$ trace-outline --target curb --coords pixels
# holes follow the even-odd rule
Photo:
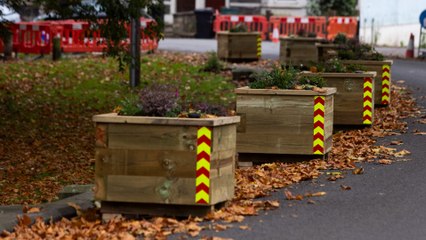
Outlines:
[[[42,217],[46,223],[50,221],[50,220],[57,221],[63,218],[71,218],[77,215],[76,210],[72,207],[67,204],[71,202],[79,206],[84,210],[94,206],[93,203],[93,193],[91,190],[86,192],[63,199],[54,202],[41,204],[37,205],[30,205],[33,207],[37,207],[41,209],[40,212],[36,213],[27,214],[31,219],[33,223],[37,217]],[[0,206],[0,233],[5,230],[11,232],[17,224],[17,216],[22,216],[25,214],[22,212],[23,206],[21,205],[14,205],[10,206]]]

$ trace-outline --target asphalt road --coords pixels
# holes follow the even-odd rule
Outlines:
[[[307,200],[299,201],[286,201],[283,189],[273,194],[270,198],[279,200],[281,204],[279,209],[262,213],[258,216],[248,217],[241,223],[235,224],[233,228],[220,232],[210,230],[201,232],[202,236],[214,236],[226,238],[250,240],[255,239],[300,239],[331,240],[335,239],[356,240],[400,240],[404,239],[417,240],[426,239],[426,136],[413,135],[412,131],[416,129],[426,133],[426,125],[417,123],[415,119],[408,119],[409,129],[407,134],[380,139],[378,144],[385,145],[395,140],[402,140],[404,144],[396,147],[400,150],[405,149],[411,152],[407,161],[396,162],[390,165],[381,165],[370,163],[361,164],[365,170],[364,175],[355,175],[348,173],[344,179],[333,182],[328,181],[323,177],[314,181],[304,182],[292,186],[290,190],[293,194],[303,194],[309,192],[326,191],[327,195],[314,199],[317,204],[309,204]],[[426,108],[426,62],[395,60],[392,70],[392,81],[405,80],[404,84],[413,92],[413,96],[417,98],[419,106]],[[197,41],[193,40],[173,46],[173,40],[159,45],[161,49],[201,52],[215,50],[215,44],[210,40]],[[271,43],[263,44],[264,57],[276,59],[278,55],[278,45]],[[341,184],[352,187],[348,192],[340,189]],[[249,230],[240,230],[239,225],[249,226]]]

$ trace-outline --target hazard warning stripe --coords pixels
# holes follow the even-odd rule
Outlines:
[[[257,39],[257,56],[260,60],[262,53],[262,39],[260,35],[259,35]]]
[[[195,202],[198,204],[208,204],[210,201],[209,191],[210,187],[210,169],[211,147],[212,132],[211,128],[205,127],[200,127],[197,132],[197,150],[196,173],[196,179]]]
[[[373,112],[373,91],[372,78],[366,77],[364,79],[364,83],[363,102],[363,124],[367,125],[371,125],[372,124]]]
[[[314,120],[313,141],[313,154],[316,155],[323,155],[325,154],[324,143],[324,134],[325,136],[324,127],[325,103],[325,97],[321,96],[315,96],[314,99]]]
[[[391,73],[390,66],[385,64],[385,65],[382,66],[382,95],[381,104],[385,105],[389,105],[390,101],[390,87]]]

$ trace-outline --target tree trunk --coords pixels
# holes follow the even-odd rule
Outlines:
[[[130,85],[131,87],[135,87],[139,85],[140,81],[140,56],[141,58],[140,47],[141,37],[140,28],[141,24],[140,23],[140,18],[138,15],[136,18],[132,19],[131,24],[131,38],[130,45],[131,43],[130,50],[131,59],[130,70]]]
[[[4,37],[4,58],[5,60],[9,60],[12,59],[13,46],[12,35],[13,34],[6,34],[8,35]]]

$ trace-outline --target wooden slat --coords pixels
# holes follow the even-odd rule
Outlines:
[[[181,118],[159,117],[133,116],[122,116],[115,113],[110,113],[106,114],[95,115],[93,118],[93,122],[116,123],[139,124],[156,125],[165,125],[188,126],[218,126],[237,123],[239,122],[239,117],[237,116],[224,117],[210,118]]]
[[[323,88],[327,91],[323,93],[321,93],[309,90],[304,90],[282,89],[251,89],[247,87],[236,88],[235,92],[239,95],[245,94],[252,95],[291,95],[291,96],[295,95],[308,96],[320,96],[331,95],[337,92],[335,88]]]
[[[184,204],[195,204],[195,178],[180,178],[168,180],[167,178],[161,177],[133,176],[121,175],[109,175],[106,180],[108,188],[107,192],[106,201],[138,202],[143,203],[161,203]]]

